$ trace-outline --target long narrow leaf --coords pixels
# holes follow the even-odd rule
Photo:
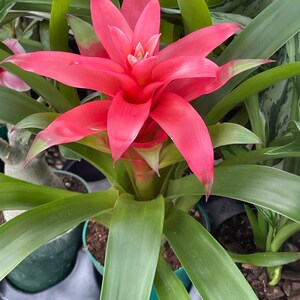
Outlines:
[[[12,182],[4,183],[0,183],[0,210],[18,210],[20,209],[25,210],[57,200],[62,199],[76,195],[77,193],[72,192],[64,190],[57,189],[49,187],[36,185],[27,183],[24,183],[20,181],[14,181]]]
[[[42,13],[50,13],[52,5],[52,0],[6,0],[8,4],[14,4],[11,8],[15,11],[22,11],[26,13],[27,13],[27,15],[33,12]],[[89,0],[72,0],[71,2],[70,13],[77,16],[82,17],[86,19],[90,19],[90,9]],[[2,25],[6,23],[6,22],[5,18],[1,24],[0,22],[0,25]]]
[[[132,188],[129,178],[122,161],[119,161],[114,165],[113,161],[110,155],[96,150],[87,146],[76,143],[63,145],[72,151],[73,151],[79,155],[91,164],[102,172],[110,183],[114,187],[122,192],[133,192]]]
[[[68,23],[65,14],[69,13],[70,8],[71,0],[53,0],[52,3],[51,13],[49,27],[49,34],[50,46],[51,50],[62,51],[69,51],[68,40],[68,36],[69,32]],[[80,101],[76,89],[61,83],[59,83],[60,90],[63,94],[74,106],[79,105]]]
[[[212,191],[212,195],[223,196],[239,200],[269,209],[300,223],[300,208],[299,204],[300,186],[300,177],[274,168],[256,165],[240,165],[234,166],[219,167],[215,169],[215,179]],[[167,192],[168,198],[172,199],[183,196],[190,195],[204,195],[204,189],[194,175],[190,175],[182,178],[170,181]]]
[[[300,62],[296,62],[276,67],[258,74],[248,79],[242,83],[234,90],[226,96],[214,106],[205,119],[206,123],[209,125],[215,124],[233,108],[245,100],[250,96],[261,91],[274,84],[280,81],[300,74]]]
[[[11,124],[15,124],[23,119],[28,116],[32,114],[43,112],[49,112],[50,110],[45,106],[37,102],[23,93],[15,91],[5,87],[1,86],[0,89],[0,103],[1,107],[0,112],[0,120]]]
[[[208,128],[214,148],[227,145],[236,144],[257,144],[261,143],[260,139],[253,133],[247,129],[237,124],[229,123],[220,124],[209,126]],[[182,156],[174,144],[170,144],[163,149],[160,155],[160,161],[159,168],[163,168],[165,167],[184,160]]]
[[[182,283],[179,279],[174,273],[164,258],[160,255],[157,268],[154,282],[157,293],[158,293],[159,299],[168,300],[180,299],[181,300],[191,300],[185,288]]]
[[[204,27],[206,27],[212,24],[212,23],[209,10],[205,0],[192,0],[188,1],[182,0],[178,0],[178,4],[180,9],[183,20],[185,30],[186,34]]]
[[[174,208],[171,214],[167,219],[165,223],[164,232],[173,249],[186,271],[190,279],[201,295],[203,300],[207,300],[211,299],[218,300],[228,299],[232,300],[249,299],[258,299],[244,277],[222,246],[195,220],[192,217],[178,209]]]
[[[102,211],[105,212],[114,206],[117,196],[116,190],[111,189],[104,192],[80,195],[58,200],[38,207],[26,212],[3,224],[0,228],[0,257],[6,257],[0,261],[0,280],[4,278],[15,266],[31,253],[45,243],[74,226]]]
[[[298,0],[292,0],[288,1],[276,0],[260,13],[238,36],[226,49],[222,54],[217,61],[218,64],[222,65],[233,59],[252,58],[268,58],[273,54],[294,35],[300,30],[300,20],[299,16],[300,12],[300,8]],[[237,76],[222,88],[216,92],[206,96],[196,103],[194,104],[204,117],[210,110],[217,103],[225,96],[253,70],[249,70]]]
[[[9,10],[12,8],[15,3],[15,1],[7,0],[2,0],[0,4],[0,22],[4,19]]]
[[[233,253],[229,252],[229,254],[233,260],[237,263],[246,263],[255,266],[266,267],[270,267],[282,265],[290,263],[300,259],[300,253],[298,252],[267,252],[261,253],[245,254],[241,254]]]
[[[243,153],[226,160],[220,163],[220,166],[225,166],[243,164],[252,164],[265,161],[267,160],[271,160],[283,158],[292,158],[290,157],[299,158],[300,156],[300,140],[295,140],[297,141],[292,142],[287,145],[280,147],[272,147],[255,150]]]
[[[151,291],[160,250],[164,215],[164,200],[161,196],[154,200],[138,202],[124,195],[119,198],[114,209],[114,213],[112,218],[106,254],[104,277],[101,293],[101,300],[133,300],[148,300],[150,295]]]

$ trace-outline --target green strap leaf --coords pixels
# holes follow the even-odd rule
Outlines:
[[[120,160],[114,165],[112,160],[111,155],[104,153],[89,147],[78,143],[74,143],[70,144],[64,144],[64,146],[79,155],[96,168],[100,170],[102,174],[104,174],[107,179],[110,183],[110,184],[121,192],[133,192],[133,188],[131,184],[129,179],[128,174],[125,169],[123,162]]]
[[[69,30],[65,14],[69,13],[70,6],[71,0],[52,0],[52,4],[50,21],[49,28],[50,42],[50,46],[52,50],[67,51],[69,50],[68,41],[68,30]]]
[[[268,160],[272,160],[276,159],[293,157],[298,158],[300,157],[300,144],[299,146],[300,139],[296,139],[295,141],[281,147],[271,147],[245,152],[225,160],[218,165],[221,166],[225,166],[243,164],[252,164]]]
[[[258,74],[248,79],[242,83],[235,89],[215,105],[205,118],[206,124],[210,125],[214,124],[220,120],[224,116],[233,108],[245,100],[250,96],[261,91],[274,84],[280,81],[300,74],[300,62],[296,62],[276,67]]]
[[[212,190],[212,195],[222,196],[239,200],[269,209],[295,221],[300,223],[300,209],[299,205],[300,185],[300,177],[271,167],[255,165],[239,165],[235,166],[229,166],[217,167],[215,170],[215,178]],[[203,187],[193,174],[179,179],[170,180],[167,192],[167,199],[174,199],[188,195],[205,195]]]
[[[181,300],[191,300],[185,288],[182,283],[172,270],[164,258],[160,255],[155,276],[154,284],[159,297],[159,299],[168,300],[180,299]]]
[[[57,189],[49,187],[36,185],[22,182],[23,181],[15,181],[4,183],[3,184],[1,179],[0,188],[0,210],[25,210],[57,200],[76,195],[77,193],[72,192],[64,190]]]
[[[119,198],[114,209],[114,213],[112,218],[107,247],[104,277],[101,292],[101,300],[113,300],[144,300],[149,299],[151,291],[160,250],[161,241],[164,216],[164,199],[160,195],[157,199],[150,201],[135,201],[127,194],[123,194]]]
[[[13,15],[6,18],[5,17],[1,23],[0,21],[0,26],[8,22],[14,18],[20,16],[37,15],[43,17],[43,18],[48,17],[51,10],[52,4],[52,0],[6,0],[6,5],[12,5],[13,11],[11,14],[9,11],[8,15]],[[89,0],[71,0],[70,13],[72,14],[90,20],[90,5]],[[1,3],[2,5],[2,0]]]
[[[234,59],[251,58],[259,58],[264,59],[268,58],[275,52],[300,30],[300,20],[299,16],[300,12],[300,8],[298,0],[294,0],[286,1],[276,0],[260,13],[238,36],[224,51],[217,61],[220,66]],[[195,104],[196,108],[204,116],[225,96],[248,75],[252,72],[252,70],[248,70],[237,76],[222,88],[212,94],[201,97],[201,101],[197,101]]]
[[[258,144],[262,141],[253,133],[244,127],[237,124],[229,123],[224,123],[207,127],[209,131],[212,141],[214,149],[215,148],[222,146],[234,144]],[[172,143],[163,148],[160,155],[160,161],[159,168],[163,168],[165,167],[184,160],[182,156],[174,144]]]
[[[51,50],[64,51],[69,51],[68,40],[68,34],[69,30],[67,20],[65,14],[69,13],[70,8],[71,0],[53,0],[52,3],[51,14],[50,19],[49,30],[49,34],[50,44]],[[59,83],[60,90],[67,99],[75,106],[80,104],[80,102],[76,89],[61,83]]]
[[[89,51],[87,50],[93,49],[93,45],[94,46],[101,43],[93,28],[91,24],[81,19],[71,15],[67,16],[68,23],[71,28],[73,33],[76,40],[76,42],[80,50]],[[96,56],[94,55],[96,54],[92,53],[88,56]]]
[[[212,23],[209,10],[207,5],[205,1],[203,0],[188,0],[190,1],[182,0],[177,0],[181,13],[184,25],[185,31],[186,34],[190,33],[194,31],[208,26],[212,24]]]
[[[228,252],[232,259],[237,263],[244,263],[249,264],[255,266],[265,267],[269,267],[278,266],[290,263],[300,259],[300,252],[266,252],[262,253],[246,254],[240,254],[229,252]]]
[[[2,0],[0,4],[0,22],[2,22],[2,21],[5,17],[9,10],[12,8],[15,3],[15,1],[7,0]]]
[[[164,230],[166,237],[183,266],[192,282],[199,292],[204,300],[209,299],[219,300],[228,299],[232,300],[249,299],[258,299],[242,274],[224,249],[197,221],[187,214],[175,208],[166,220]]]
[[[49,112],[50,110],[45,106],[39,103],[35,100],[28,96],[23,93],[12,90],[3,86],[0,86],[0,103],[1,107],[0,112],[0,120],[7,123],[14,124],[18,123],[19,121],[32,114],[43,112]]]
[[[211,136],[213,147],[215,148],[226,145],[237,144],[258,144],[262,141],[252,132],[244,127],[237,124],[229,123],[222,123],[224,124],[219,124],[207,127]]]
[[[30,210],[16,217],[10,221],[3,224],[0,228],[0,257],[6,257],[0,261],[0,281],[16,266],[27,256],[42,245],[67,230],[100,212],[105,212],[114,206],[118,194],[115,190],[111,189],[104,192],[85,194],[58,200],[38,207]]]
[[[23,129],[34,128],[43,129],[47,127],[50,123],[56,119],[59,115],[58,113],[48,112],[46,113],[39,113],[31,115],[25,118],[16,124],[16,127],[19,129]]]

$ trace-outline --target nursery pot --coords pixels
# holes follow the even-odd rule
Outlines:
[[[7,128],[5,124],[4,123],[0,123],[0,137],[6,140],[7,140]]]
[[[34,293],[40,292],[56,284],[65,278],[72,270],[76,261],[78,251],[82,244],[81,237],[83,224],[80,224],[61,235],[55,238],[32,253],[26,258],[12,271],[7,275],[7,279],[17,288],[25,292]],[[72,177],[77,179],[86,187],[86,191],[89,192],[89,188],[86,182],[84,181],[76,175],[63,171],[64,174],[71,174]],[[62,171],[59,171],[60,175]]]
[[[104,266],[101,265],[87,248],[87,236],[88,232],[89,224],[90,221],[86,221],[84,225],[82,235],[83,247],[91,261],[93,262],[95,269],[99,272],[102,277],[104,273]],[[175,274],[180,280],[183,284],[186,289],[189,289],[191,282],[184,269],[182,267],[175,271],[174,272]],[[202,225],[208,230],[210,230],[210,224],[208,216],[205,211],[199,203],[196,206],[196,207],[200,214],[202,219],[203,223]],[[151,300],[158,300],[158,296],[157,295],[154,286],[151,292],[150,299]]]

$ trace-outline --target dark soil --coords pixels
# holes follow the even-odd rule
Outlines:
[[[93,220],[89,222],[87,237],[87,248],[92,254],[95,258],[102,266],[104,265],[105,257],[106,246],[108,237],[109,230],[104,226],[98,223]],[[181,264],[167,241],[163,241],[163,245],[165,249],[163,256],[168,262],[172,270],[174,271],[180,268]],[[197,221],[203,224],[204,222],[199,211],[194,208],[190,210],[189,214],[193,216]]]
[[[265,268],[251,266],[246,264],[238,265],[241,271],[252,287],[259,299],[264,300],[300,300],[300,262],[294,262],[294,263],[284,266],[282,272],[282,278],[276,287],[268,285],[268,280],[267,273]],[[251,227],[245,214],[241,214],[231,218],[222,224],[215,234],[216,239],[228,250],[234,252],[244,254],[258,252],[254,243]],[[285,251],[299,251],[300,247],[300,235],[297,234],[285,244]]]
[[[65,185],[67,190],[82,193],[86,193],[88,192],[84,184],[81,182],[75,177],[71,175],[67,174],[61,174],[57,173],[56,175],[62,180]]]
[[[98,223],[93,220],[90,220],[88,229],[87,238],[87,250],[91,252],[94,257],[103,267],[104,264],[106,247],[108,236],[109,229],[104,226]]]
[[[52,147],[51,147],[45,151],[45,158],[49,166],[55,169],[61,170],[63,167],[66,161],[66,160],[61,154],[59,150],[58,146],[54,146]]]

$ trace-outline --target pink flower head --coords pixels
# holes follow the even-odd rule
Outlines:
[[[14,75],[2,68],[0,68],[0,85],[5,86],[10,88],[21,92],[30,90],[30,87],[24,82],[16,76]],[[6,45],[11,51],[16,54],[20,54],[25,53],[25,51],[18,41],[15,39],[7,39],[2,42],[2,43]]]
[[[81,105],[61,115],[48,127],[38,134],[29,154],[29,160],[39,152],[55,144],[72,142],[101,131],[107,131],[111,151],[114,161],[118,160],[130,146],[137,147],[139,134],[145,127],[145,122],[153,121],[171,138],[187,162],[190,168],[205,187],[207,196],[209,195],[213,180],[214,157],[212,143],[207,129],[202,119],[188,102],[200,96],[212,92],[222,86],[233,76],[245,70],[267,62],[262,60],[240,60],[232,61],[220,67],[206,57],[211,51],[241,28],[236,24],[222,24],[208,27],[194,32],[159,51],[160,4],[158,0],[124,0],[120,11],[110,0],[91,0],[91,12],[95,33],[91,40],[83,42],[77,39],[81,55],[69,53],[46,51],[12,56],[7,60],[25,69],[57,80],[73,87],[93,89],[108,95],[109,100],[92,102]],[[156,162],[151,168],[158,167]]]

